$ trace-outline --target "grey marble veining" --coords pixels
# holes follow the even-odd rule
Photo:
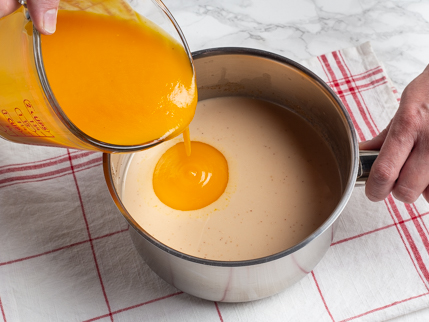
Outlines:
[[[422,71],[429,62],[429,0],[416,1],[344,0],[174,0],[163,1],[173,14],[180,25],[192,50],[196,50],[213,47],[236,46],[257,48],[277,53],[297,61],[339,49],[358,45],[366,41],[370,41],[378,57],[384,64],[391,79],[401,93],[406,85]]]

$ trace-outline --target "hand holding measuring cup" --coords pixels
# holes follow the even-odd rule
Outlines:
[[[38,31],[43,34],[48,35],[53,34],[56,29],[57,13],[59,4],[59,0],[28,0],[27,3],[28,9],[32,20]],[[25,1],[21,0],[0,0],[0,18],[4,17],[10,14],[19,8]]]

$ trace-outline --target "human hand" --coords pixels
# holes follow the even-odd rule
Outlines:
[[[395,198],[406,203],[412,203],[422,194],[429,203],[429,65],[425,70],[406,87],[402,95],[398,110],[386,129],[370,141],[360,143],[360,149],[371,150],[380,150],[380,154],[372,166],[365,190],[367,197],[372,201],[380,201],[387,197],[391,191]]]
[[[41,33],[47,35],[54,34],[56,27],[57,13],[59,2],[59,0],[28,0],[27,4],[31,19],[37,30]],[[16,0],[0,0],[0,18],[9,15],[20,7],[20,3]]]

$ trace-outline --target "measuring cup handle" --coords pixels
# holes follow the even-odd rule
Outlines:
[[[30,21],[31,19],[28,9],[27,4],[27,0],[17,0],[18,3],[24,7],[24,13],[27,20]]]
[[[379,154],[379,151],[367,150],[361,150],[363,151],[359,151],[359,167],[356,181],[355,186],[364,186],[367,180],[372,166]]]

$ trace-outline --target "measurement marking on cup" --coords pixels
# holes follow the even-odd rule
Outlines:
[[[5,109],[1,110],[4,120],[0,116],[0,131],[4,132],[7,136],[14,137],[54,137],[43,121],[36,115],[36,111],[29,100],[25,99],[23,103],[26,109],[22,109],[18,107],[14,108],[15,115],[12,117],[13,112],[9,113],[9,111]]]
[[[50,132],[50,130],[46,127],[44,123],[36,114],[35,108],[32,106],[31,102],[27,99],[26,98],[23,102],[26,107],[28,112],[33,119],[38,125],[41,128],[42,136],[50,137],[54,137]]]
[[[20,128],[18,124],[15,123],[15,122],[9,114],[7,110],[3,109],[2,112],[2,113],[9,125],[5,125],[5,127],[12,132],[8,134],[11,136],[27,136]]]
[[[38,135],[37,131],[30,123],[19,108],[15,108],[15,112],[18,116],[20,120],[22,123],[30,133],[33,136],[41,136],[39,135]]]
[[[45,125],[43,121],[37,116],[35,112],[36,112],[30,101],[27,99],[26,98],[23,102],[27,109],[27,110],[33,119],[38,125],[41,129],[41,131],[43,134],[43,136],[50,137],[54,137],[50,132],[50,131]]]

